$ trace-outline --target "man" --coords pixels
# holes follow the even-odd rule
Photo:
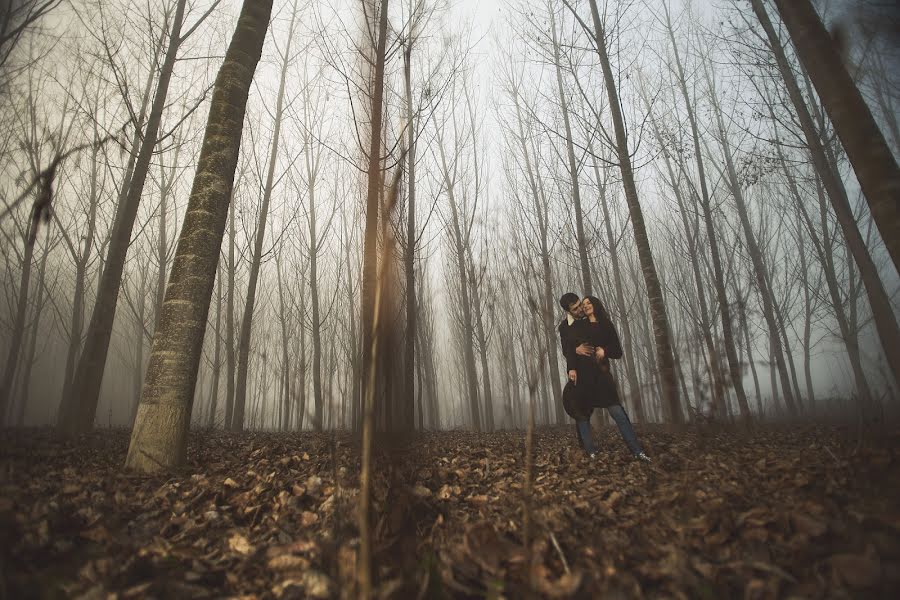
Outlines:
[[[559,302],[566,315],[559,323],[558,330],[562,351],[566,361],[566,370],[568,378],[572,385],[577,385],[577,372],[576,368],[578,355],[589,355],[592,351],[589,345],[584,343],[575,348],[573,334],[573,326],[575,322],[583,317],[583,304],[580,297],[576,293],[568,292],[561,297]],[[583,443],[581,434],[576,423],[575,432],[580,447]]]
[[[566,360],[566,369],[569,380],[577,384],[576,357],[579,353],[583,354],[589,353],[591,349],[586,343],[576,348],[572,338],[573,324],[583,317],[583,309],[580,297],[576,293],[568,292],[561,297],[559,302],[566,315],[559,323],[558,330],[563,354]]]

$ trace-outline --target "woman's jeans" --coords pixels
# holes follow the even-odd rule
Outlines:
[[[625,442],[632,454],[636,455],[642,453],[642,448],[631,423],[623,407],[617,404],[606,409],[615,421]],[[592,434],[589,419],[576,422],[578,433],[585,450],[589,454],[596,451],[592,438]]]

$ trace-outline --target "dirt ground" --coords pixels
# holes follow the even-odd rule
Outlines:
[[[537,429],[529,545],[523,537],[524,432],[441,432],[416,434],[379,451],[375,484],[375,573],[379,598],[663,597],[667,598],[900,597],[900,430],[861,433],[855,427],[775,425],[753,429],[637,426],[653,464],[631,460],[618,433],[610,426],[596,432],[602,456],[592,461],[577,448],[573,427]],[[353,573],[358,543],[355,515],[359,452],[350,434],[191,432],[187,467],[171,476],[142,477],[122,471],[129,435],[126,430],[103,430],[66,442],[47,429],[0,430],[0,599],[57,598],[322,598],[355,596]]]

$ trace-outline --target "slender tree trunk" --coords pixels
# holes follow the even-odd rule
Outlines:
[[[599,198],[609,251],[610,262],[612,267],[614,288],[617,302],[620,310],[620,318],[618,324],[622,330],[625,349],[625,360],[626,374],[629,384],[629,394],[638,422],[647,422],[647,417],[641,392],[639,380],[635,363],[634,349],[634,340],[628,310],[624,296],[622,276],[616,237],[612,227],[611,214],[608,206],[606,180],[601,177],[599,167],[595,158],[593,164],[594,171],[599,191]]]
[[[761,419],[764,415],[762,400],[761,389],[753,355],[752,344],[749,332],[749,327],[746,312],[742,309],[739,316],[741,327],[743,331],[747,352],[747,361],[750,368],[757,400],[759,415]]]
[[[606,47],[605,32],[601,23],[596,0],[590,0],[596,47],[603,72],[616,138],[616,152],[644,280],[647,290],[653,324],[656,349],[666,419],[681,424],[684,420],[676,379],[674,359],[665,304],[648,238],[641,206],[639,200],[633,173],[627,136],[612,69]]]
[[[553,277],[548,237],[549,219],[545,195],[539,193],[537,181],[539,176],[533,167],[524,129],[519,98],[518,88],[513,86],[511,90],[516,111],[519,141],[522,149],[526,172],[538,224],[542,273],[542,290],[543,308],[542,313],[544,341],[547,349],[548,372],[551,378],[554,405],[557,407],[557,419],[561,421],[565,418],[561,401],[562,390],[559,378],[554,376],[560,372],[557,347],[554,317],[554,301],[552,291],[552,283]]]
[[[289,422],[289,399],[291,398],[290,377],[290,364],[289,345],[290,337],[288,331],[288,315],[286,311],[284,299],[284,289],[283,280],[281,272],[281,257],[280,253],[276,260],[277,277],[279,300],[279,308],[282,344],[282,380],[283,392],[281,396],[281,405],[279,409],[279,429],[283,431]]]
[[[235,267],[235,240],[236,236],[235,223],[235,199],[233,191],[229,211],[229,228],[228,273],[228,283],[226,305],[226,323],[225,327],[226,343],[226,396],[225,419],[222,427],[226,430],[232,429],[235,389],[235,361],[236,355],[234,329],[234,317]]]
[[[73,380],[71,391],[72,401],[64,403],[59,425],[65,433],[74,434],[90,430],[93,425],[110,342],[125,261],[145,182],[156,143],[169,86],[179,47],[182,41],[181,28],[187,0],[179,0],[175,10],[169,42],[140,150],[124,203],[118,208],[110,244],[85,342]]]
[[[564,89],[563,78],[555,13],[555,7],[551,6],[550,13],[552,42],[558,94],[565,132],[565,137],[569,176],[572,188],[572,206],[575,214],[576,236],[576,243],[578,250],[583,290],[583,295],[593,295],[590,266],[588,256],[588,241],[585,234],[577,165],[569,114],[568,103]],[[555,369],[551,373],[556,373]]]
[[[75,257],[75,264],[76,270],[73,297],[73,307],[69,341],[63,385],[63,392],[60,402],[60,409],[70,396],[70,389],[80,348],[83,329],[85,288],[87,265],[94,243],[97,207],[99,202],[99,159],[100,147],[95,144],[92,155],[91,170],[89,189],[90,206],[88,215],[87,230],[85,234],[84,246]],[[99,140],[99,134],[95,132],[94,140],[96,144]]]
[[[313,360],[312,369],[314,407],[313,426],[316,431],[322,431],[324,405],[322,383],[322,350],[320,313],[319,304],[317,257],[319,250],[319,243],[316,225],[316,201],[315,191],[317,166],[313,166],[312,158],[307,144],[305,153],[307,166],[308,186],[309,261],[310,275],[309,279],[311,312],[311,330],[313,349]]]
[[[721,377],[722,370],[719,364],[718,354],[714,346],[712,334],[712,325],[709,320],[709,311],[706,299],[705,289],[706,285],[702,277],[698,257],[700,251],[698,247],[697,238],[699,234],[699,226],[693,227],[688,218],[686,203],[682,196],[679,180],[674,171],[670,155],[655,120],[651,118],[651,124],[655,135],[662,145],[664,162],[668,173],[671,187],[676,198],[682,223],[685,233],[695,285],[697,301],[697,320],[696,327],[705,344],[709,359],[709,366],[708,370],[712,384],[712,399],[716,417],[723,418],[726,412],[724,397],[724,387]],[[648,111],[652,108],[645,99],[646,107]]]
[[[417,308],[416,299],[415,264],[416,242],[416,196],[415,161],[416,157],[415,138],[415,124],[412,101],[411,78],[411,55],[415,38],[410,36],[404,55],[404,75],[406,110],[407,146],[408,205],[405,265],[406,291],[406,319],[404,377],[404,388],[405,410],[407,429],[412,429],[413,422],[415,385],[414,387],[414,377],[416,366],[416,314]],[[421,403],[419,409],[419,429],[422,429],[423,419]]]
[[[798,254],[800,262],[800,274],[804,297],[804,326],[802,342],[803,346],[804,360],[803,364],[807,396],[809,403],[808,410],[815,411],[815,397],[811,372],[811,347],[812,321],[814,310],[812,303],[811,283],[808,272],[808,265],[802,232],[802,225],[798,220],[797,228],[798,232]]]
[[[775,4],[795,46],[799,58],[808,73],[846,151],[868,203],[871,213],[896,268],[900,269],[900,170],[895,159],[858,88],[853,81],[837,49],[834,41],[825,28],[810,0],[775,0]],[[752,0],[758,16],[765,13],[760,0]],[[891,361],[896,380],[900,375],[900,363]],[[895,343],[894,350],[900,362],[900,344]]]
[[[220,263],[217,270],[216,283],[216,317],[214,333],[215,338],[214,345],[214,356],[212,376],[212,384],[210,398],[210,406],[207,425],[211,430],[215,425],[215,418],[218,407],[218,401],[219,383],[221,371],[221,328],[222,304],[222,278],[223,274]]]
[[[797,50],[813,81],[852,162],[873,216],[896,267],[900,264],[900,175],[891,153],[829,39],[819,40],[816,27],[821,28],[821,23],[807,0],[797,0],[794,7],[777,0],[777,4],[796,45]],[[900,383],[900,330],[889,298],[859,230],[843,184],[830,161],[776,33],[760,0],[752,0],[753,7],[766,33],[805,136],[817,172],[822,180],[847,244],[860,270],[881,344],[895,379],[895,383]],[[836,70],[833,81],[822,82],[823,61]],[[809,44],[828,54],[822,57],[809,56]],[[834,85],[840,79],[847,89]],[[842,94],[845,98],[826,97]],[[846,111],[864,111],[859,114]],[[799,19],[813,20],[803,23]]]
[[[475,341],[478,346],[482,373],[485,425],[486,431],[494,431],[494,415],[490,371],[488,364],[488,339],[485,333],[483,322],[483,313],[480,309],[474,316],[475,331]],[[478,307],[486,306],[481,300],[480,291],[481,285],[473,272],[471,252],[468,252],[469,275],[472,289],[473,301],[473,306]]]
[[[769,353],[770,357],[769,364],[770,384],[772,392],[772,397],[773,407],[777,416],[783,415],[778,392],[778,378],[775,374],[779,371],[775,358],[776,352],[780,352],[780,346],[778,342],[776,330],[769,330]],[[789,388],[785,387],[785,380],[782,376],[782,389],[787,397],[790,392]]]
[[[745,419],[749,419],[751,415],[743,384],[743,372],[735,350],[735,339],[719,249],[719,245],[714,225],[712,209],[705,173],[705,166],[700,145],[700,138],[693,103],[688,93],[687,86],[679,51],[676,43],[667,5],[666,12],[667,27],[674,53],[678,75],[679,87],[686,108],[691,131],[700,190],[701,195],[700,199],[713,271],[715,289],[722,325],[722,331],[731,382],[736,394],[741,415]]]
[[[132,434],[125,467],[145,472],[155,472],[171,468],[184,461],[194,391],[202,350],[203,338],[238,157],[249,89],[261,54],[272,6],[272,0],[245,0],[236,29],[215,82],[205,134],[189,201],[174,259],[159,326],[155,334],[141,401]]]
[[[24,423],[25,410],[29,401],[29,393],[32,368],[34,364],[40,326],[41,317],[45,303],[44,295],[46,282],[45,278],[47,259],[51,248],[49,239],[46,239],[44,248],[41,257],[37,280],[38,286],[34,307],[30,336],[26,346],[27,350],[23,361],[21,378],[22,384],[19,401],[14,420],[15,425],[21,427]]]
[[[238,360],[236,377],[234,410],[232,420],[232,430],[241,431],[244,426],[244,416],[247,393],[247,382],[253,318],[256,300],[256,294],[269,208],[274,185],[274,179],[283,113],[285,88],[296,14],[296,4],[292,12],[286,45],[282,59],[280,79],[274,116],[273,136],[268,161],[268,167],[261,205],[249,275],[248,289],[244,308],[238,345]]]
[[[25,325],[32,265],[35,235],[32,230],[38,226],[39,220],[29,217],[29,223],[22,263],[22,272],[20,278],[15,317],[13,321],[13,326],[9,341],[9,349],[0,385],[0,417],[5,417],[12,394],[15,378],[19,365],[20,351],[25,331]]]
[[[477,385],[477,372],[472,344],[467,341],[474,339],[474,331],[470,299],[469,280],[465,264],[466,248],[454,188],[442,143],[438,142],[441,163],[451,214],[451,233],[454,246],[455,261],[460,284],[460,298],[463,321],[463,337],[462,341],[466,376],[466,388],[471,411],[473,428],[477,431],[481,431],[483,427],[480,415]]]
[[[771,336],[774,340],[771,345],[774,360],[779,372],[786,403],[792,417],[798,415],[792,391],[785,357],[780,344],[777,339],[779,328],[775,315],[772,296],[768,283],[768,278],[760,249],[751,225],[743,193],[732,158],[732,152],[725,129],[711,76],[707,72],[710,88],[710,100],[714,110],[719,140],[724,155],[725,165],[725,176],[736,206],[750,257],[764,315]]]

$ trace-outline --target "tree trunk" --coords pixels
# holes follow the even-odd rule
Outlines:
[[[184,461],[194,391],[201,355],[204,333],[238,157],[248,93],[260,57],[272,6],[272,0],[245,0],[236,29],[215,82],[206,131],[166,293],[160,323],[155,335],[143,391],[126,461],[126,467],[145,472],[156,472],[172,468]]]
[[[588,256],[588,242],[585,234],[577,165],[575,154],[567,100],[565,95],[555,15],[555,8],[551,5],[550,12],[551,28],[553,51],[558,93],[565,132],[565,137],[569,175],[572,188],[572,198],[576,229],[576,243],[578,250],[583,290],[583,295],[589,296],[593,295],[590,266]],[[558,372],[554,369],[551,373],[552,380],[552,373]],[[559,398],[556,399],[559,404]]]
[[[627,136],[612,69],[606,47],[605,33],[601,23],[596,0],[590,0],[596,47],[604,76],[616,138],[616,151],[642,272],[647,290],[656,346],[656,350],[666,419],[678,424],[684,422],[675,373],[675,362],[670,338],[667,313],[647,233],[634,179]]]
[[[716,92],[711,75],[707,73],[708,82],[710,87],[710,97],[725,162],[725,177],[730,191],[734,199],[750,257],[764,315],[772,342],[771,347],[781,380],[786,403],[792,417],[797,416],[797,409],[791,388],[791,383],[783,351],[777,339],[779,328],[773,306],[773,300],[768,283],[768,278],[760,249],[751,225],[743,193],[733,161],[731,149],[716,96]]]
[[[858,88],[853,81],[837,49],[836,44],[824,26],[810,0],[775,0],[775,4],[795,46],[799,58],[809,75],[851,162],[876,224],[896,268],[900,269],[900,171],[895,159]],[[892,351],[886,345],[885,350],[897,355],[897,362],[891,361],[895,379],[900,377],[900,342],[896,339]],[[765,14],[760,0],[752,0],[758,16]]]
[[[296,4],[292,13],[286,46],[282,59],[280,79],[275,108],[273,137],[269,155],[267,172],[249,275],[248,289],[241,324],[241,328],[238,346],[238,361],[236,377],[235,400],[232,422],[232,430],[241,431],[244,426],[244,416],[247,393],[247,379],[249,364],[249,354],[259,272],[261,266],[262,254],[268,216],[268,211],[274,184],[274,177],[283,112],[285,88],[296,13]]]
[[[96,225],[96,216],[99,199],[99,160],[100,146],[95,145],[92,154],[91,171],[89,189],[90,206],[84,246],[74,258],[76,268],[71,327],[63,385],[63,392],[60,401],[60,411],[65,402],[70,398],[70,388],[81,343],[83,329],[85,288],[87,265],[93,247]],[[94,140],[95,144],[99,141],[99,133],[95,133]],[[149,86],[147,95],[149,97]]]
[[[415,271],[416,231],[415,128],[412,100],[411,79],[411,59],[412,49],[415,38],[411,35],[404,53],[404,75],[406,110],[407,143],[408,151],[407,157],[408,201],[405,266],[406,291],[406,322],[404,372],[404,389],[403,396],[405,400],[406,429],[412,429],[413,423],[415,392],[414,378],[416,366],[416,314],[417,313]],[[424,422],[420,403],[419,410],[419,429],[421,430]]]
[[[384,79],[389,0],[381,0],[379,10],[378,35],[375,41],[374,71],[372,81],[370,140],[368,155],[367,187],[361,291],[361,322],[362,328],[361,379],[367,381],[370,369],[374,367],[371,363],[375,297],[375,289],[378,257],[377,248],[379,199],[383,186],[383,176],[381,168],[382,129],[384,93]],[[371,581],[359,583],[369,585]]]
[[[526,139],[519,100],[518,88],[514,83],[510,89],[516,110],[519,142],[522,148],[526,174],[532,198],[538,226],[543,284],[542,293],[543,307],[542,314],[544,342],[547,349],[546,355],[551,382],[554,404],[557,408],[557,419],[564,419],[561,396],[562,390],[558,375],[560,371],[557,347],[554,313],[555,304],[552,292],[552,283],[553,277],[548,237],[548,215],[546,195],[539,193],[537,181],[539,176],[532,164],[529,146]]]
[[[6,416],[12,394],[16,374],[19,364],[20,352],[25,331],[29,287],[30,283],[35,235],[34,231],[38,226],[39,220],[29,216],[28,227],[22,264],[22,272],[20,278],[15,317],[13,323],[12,333],[9,339],[9,349],[2,378],[0,382],[0,417]]]
[[[218,406],[218,398],[219,382],[221,370],[221,327],[222,305],[222,279],[223,273],[220,264],[217,269],[216,284],[216,317],[214,333],[215,338],[214,345],[214,355],[212,375],[212,382],[210,398],[210,406],[207,425],[211,430],[215,425],[215,418]]]
[[[41,257],[37,280],[38,284],[37,294],[35,300],[31,330],[23,364],[21,378],[22,384],[19,402],[13,422],[16,426],[23,427],[25,411],[28,403],[32,369],[34,365],[40,325],[40,320],[45,302],[44,296],[46,283],[45,278],[47,259],[51,248],[49,239],[45,239],[45,246]]]
[[[629,392],[631,404],[634,408],[637,421],[646,423],[647,417],[641,392],[639,380],[635,363],[634,349],[634,340],[628,310],[624,296],[623,284],[616,237],[612,227],[611,214],[608,204],[606,182],[605,178],[601,179],[600,170],[595,158],[593,164],[594,171],[599,191],[599,196],[613,276],[616,300],[620,310],[620,317],[617,323],[622,330],[622,336],[625,349],[625,360],[626,374],[629,384]]]
[[[226,399],[224,429],[231,430],[233,419],[233,415],[235,391],[235,365],[236,351],[234,343],[234,311],[235,271],[236,267],[235,260],[235,241],[236,235],[234,214],[235,210],[235,200],[233,190],[229,210],[229,228],[228,271],[228,283],[226,305],[226,324],[225,328],[226,342]]]
[[[808,29],[822,26],[808,0],[797,0],[795,5],[786,9],[791,16],[786,16],[783,3],[779,0],[777,4],[793,36],[798,51],[844,144],[868,200],[870,211],[897,268],[900,257],[900,176],[891,153],[854,85],[829,40],[825,41],[827,48],[819,48],[833,55],[836,80],[846,77],[847,89],[843,90],[830,82],[817,81],[822,77],[820,59],[807,56],[803,44],[822,44],[806,37],[818,34]],[[889,298],[857,225],[843,184],[828,158],[820,137],[774,29],[760,0],[752,0],[753,7],[765,31],[801,126],[817,172],[822,180],[847,244],[860,270],[881,344],[895,379],[895,383],[900,383],[900,330]],[[878,137],[858,137],[859,131],[845,131],[848,125],[866,131],[868,118]],[[816,22],[788,24],[787,19],[798,19],[801,13]],[[827,99],[822,93],[847,94],[847,99]],[[848,141],[853,145],[862,142],[863,148],[854,148],[856,154],[852,156]],[[857,106],[850,97],[855,94],[862,106]],[[864,183],[863,176],[873,177],[877,180]],[[846,113],[850,110],[864,110],[864,114]],[[850,122],[835,122],[836,115]],[[881,184],[877,181],[878,176],[884,178]]]
[[[483,322],[483,310],[477,310],[474,319],[475,331],[475,340],[479,349],[480,363],[482,371],[482,381],[484,405],[484,423],[486,431],[494,431],[494,420],[493,399],[491,385],[490,370],[488,364],[488,339],[485,332]],[[473,272],[473,260],[469,249],[467,262],[472,291],[473,307],[484,307],[480,294],[481,285]],[[558,378],[554,378],[558,382]]]
[[[480,415],[477,385],[477,372],[472,345],[469,341],[474,339],[474,331],[469,293],[469,284],[465,260],[466,245],[463,234],[454,188],[454,182],[451,177],[441,139],[438,143],[442,171],[451,213],[451,234],[454,247],[454,261],[460,283],[460,307],[463,323],[462,340],[467,394],[471,412],[473,428],[477,431],[481,431],[483,427]]]
[[[678,76],[679,87],[687,112],[691,131],[701,195],[700,199],[713,270],[715,291],[722,324],[722,331],[731,382],[736,394],[741,415],[745,419],[749,419],[751,415],[743,384],[743,372],[735,348],[735,340],[718,243],[713,219],[712,208],[705,173],[705,166],[700,146],[700,138],[693,104],[688,93],[686,80],[668,11],[668,4],[665,9],[668,31],[674,52]]]
[[[74,376],[71,391],[73,402],[66,402],[59,421],[62,431],[68,434],[75,434],[90,430],[93,425],[110,342],[125,261],[144,185],[156,143],[169,86],[179,47],[182,41],[181,28],[187,0],[179,0],[175,11],[166,54],[161,69],[156,91],[133,174],[124,203],[118,208],[109,248],[83,350]]]

